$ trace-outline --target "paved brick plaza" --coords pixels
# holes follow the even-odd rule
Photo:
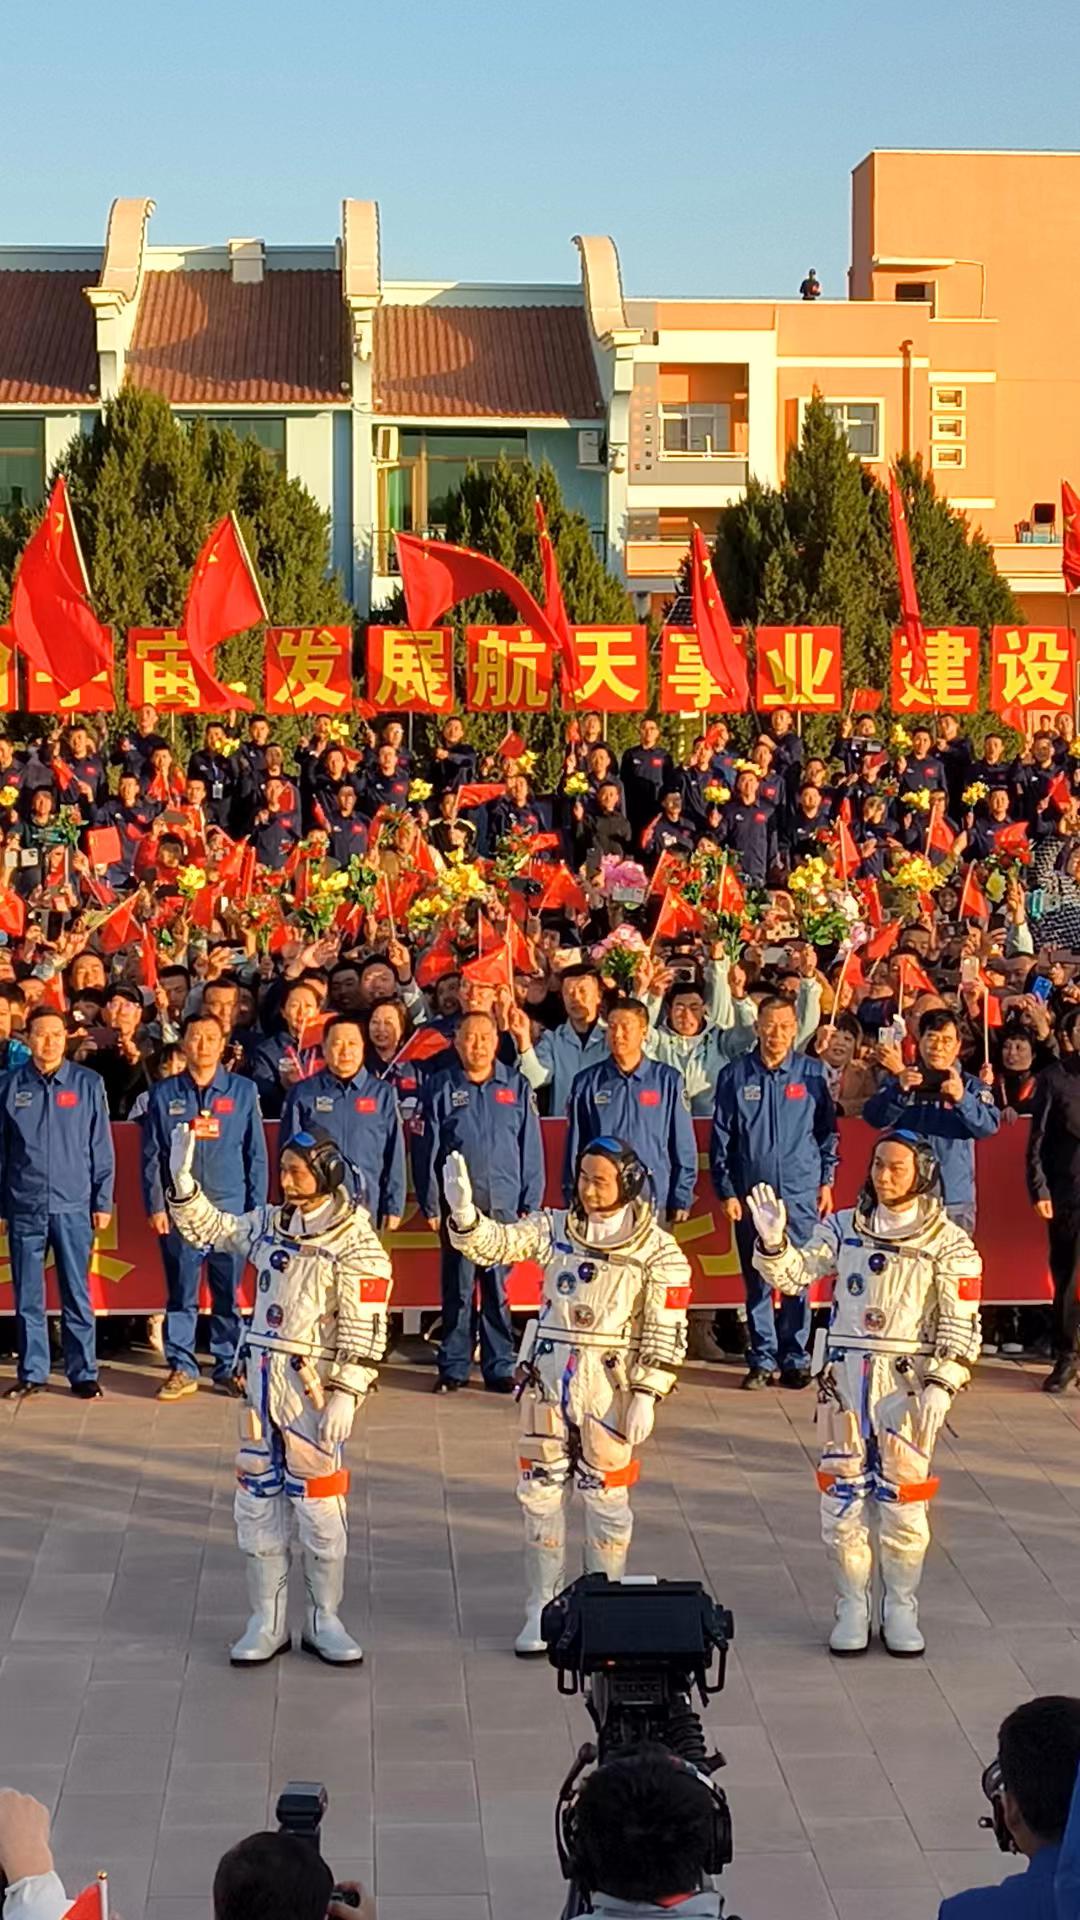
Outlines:
[[[428,1372],[392,1366],[353,1443],[352,1576],[344,1615],[367,1649],[362,1671],[338,1674],[297,1653],[253,1674],[233,1673],[224,1655],[247,1610],[230,1519],[234,1409],[212,1394],[162,1409],[150,1398],[158,1377],[135,1361],[106,1368],[107,1401],[85,1408],[61,1390],[18,1410],[0,1406],[0,1781],[33,1791],[57,1808],[55,1846],[70,1892],[105,1864],[122,1920],[207,1920],[211,1870],[227,1843],[266,1822],[274,1791],[291,1775],[325,1780],[332,1798],[325,1849],[339,1875],[375,1883],[383,1920],[554,1920],[563,1899],[550,1833],[555,1788],[587,1724],[581,1706],[559,1701],[552,1672],[508,1653],[521,1602],[517,1515],[511,1492],[513,1409],[478,1391],[448,1401],[430,1397]],[[810,1467],[811,1395],[739,1395],[737,1371],[692,1367],[662,1420],[638,1494],[634,1569],[703,1577],[737,1616],[737,1653],[709,1726],[728,1756],[738,1860],[725,1877],[728,1904],[752,1920],[795,1910],[803,1920],[925,1920],[944,1891],[1000,1875],[1002,1858],[978,1827],[980,1773],[1001,1715],[1031,1691],[1080,1690],[1080,1396],[1055,1403],[1033,1389],[1039,1373],[995,1361],[961,1402],[940,1457],[945,1477],[925,1586],[926,1662],[831,1661],[821,1645],[831,1611]]]

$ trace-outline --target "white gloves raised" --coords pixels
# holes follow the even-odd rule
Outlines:
[[[752,1188],[747,1196],[747,1203],[762,1249],[768,1253],[776,1253],[782,1249],[786,1238],[787,1213],[785,1204],[768,1183],[759,1183]]]
[[[195,1191],[195,1183],[192,1176],[192,1170],[196,1145],[196,1137],[188,1123],[181,1122],[173,1128],[170,1141],[169,1156],[170,1178],[173,1194],[179,1200],[191,1198]]]
[[[638,1446],[647,1439],[653,1430],[655,1419],[655,1397],[650,1393],[638,1390],[632,1393],[624,1419],[623,1436],[631,1446]]]
[[[948,1389],[938,1383],[930,1382],[923,1389],[919,1403],[919,1416],[916,1443],[922,1452],[931,1455],[942,1426],[948,1417],[952,1403],[952,1396]]]
[[[321,1416],[319,1431],[320,1440],[325,1446],[332,1447],[340,1446],[349,1438],[354,1421],[357,1403],[353,1394],[336,1388],[331,1393]]]
[[[457,1150],[447,1155],[443,1169],[443,1189],[446,1202],[455,1225],[465,1232],[474,1225],[476,1218],[470,1175],[464,1156]]]

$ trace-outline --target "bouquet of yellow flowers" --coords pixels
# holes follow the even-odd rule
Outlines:
[[[207,876],[204,868],[191,864],[179,869],[177,876],[177,884],[182,895],[189,900],[202,891],[207,883]]]
[[[944,875],[922,855],[910,855],[899,863],[890,876],[891,883],[897,890],[913,893],[931,892],[941,884]]]
[[[587,775],[582,772],[578,771],[568,775],[565,779],[563,785],[564,794],[571,798],[582,798],[590,792],[590,783]]]
[[[730,789],[718,782],[711,782],[704,787],[704,798],[711,805],[723,806],[730,798]]]
[[[11,808],[16,805],[18,798],[18,790],[13,784],[6,784],[0,791],[0,807]]]
[[[908,793],[902,796],[903,803],[923,813],[928,813],[931,805],[931,795],[929,789],[923,788]]]
[[[976,780],[964,788],[962,795],[962,801],[965,806],[973,808],[988,796],[989,788],[987,783]]]
[[[901,723],[895,723],[890,731],[889,744],[894,752],[906,752],[911,747],[911,737],[906,728]]]
[[[408,798],[410,803],[415,804],[426,802],[431,796],[433,789],[432,783],[419,778],[415,778],[409,781]]]

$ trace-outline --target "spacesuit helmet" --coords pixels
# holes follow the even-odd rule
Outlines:
[[[633,1149],[626,1143],[612,1136],[597,1136],[582,1148],[577,1159],[574,1178],[575,1203],[579,1210],[581,1205],[578,1195],[579,1184],[583,1163],[589,1157],[603,1157],[614,1166],[618,1180],[619,1204],[624,1205],[636,1201],[646,1188],[650,1177],[647,1169]]]
[[[873,1176],[874,1161],[881,1147],[892,1142],[909,1150],[913,1160],[913,1175],[912,1184],[904,1195],[898,1198],[900,1205],[922,1197],[941,1203],[943,1191],[939,1161],[929,1140],[909,1129],[896,1127],[884,1130],[875,1143],[865,1183],[859,1198],[858,1212],[869,1214],[879,1202]]]
[[[322,1130],[312,1132],[301,1130],[292,1135],[284,1144],[283,1151],[293,1152],[304,1161],[316,1180],[320,1192],[327,1195],[333,1194],[346,1183],[347,1171],[345,1160],[336,1142]]]

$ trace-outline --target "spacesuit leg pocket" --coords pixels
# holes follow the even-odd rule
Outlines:
[[[613,1406],[610,1418],[613,1425],[606,1425],[593,1415],[586,1415],[582,1424],[582,1462],[587,1474],[598,1477],[605,1488],[627,1487],[635,1483],[640,1471],[640,1465],[633,1457],[633,1449],[620,1433],[612,1431],[617,1409]]]
[[[818,1421],[821,1449],[817,1474],[819,1486],[823,1492],[831,1491],[835,1485],[840,1490],[863,1478],[866,1464],[866,1451],[857,1414],[832,1403],[827,1403],[818,1408]]]
[[[253,1409],[244,1407],[240,1417],[240,1443],[236,1458],[237,1485],[234,1501],[234,1514],[238,1544],[244,1553],[270,1555],[288,1551],[290,1527],[285,1488],[284,1453],[279,1435],[273,1430],[264,1433],[261,1421]]]
[[[344,1559],[347,1543],[346,1497],[349,1485],[349,1471],[340,1464],[340,1448],[327,1448],[302,1431],[290,1427],[284,1436],[286,1488],[295,1512],[302,1546],[324,1559]]]
[[[520,1408],[520,1422],[517,1443],[517,1461],[522,1484],[562,1486],[565,1482],[569,1463],[569,1429],[559,1406],[542,1399],[535,1389],[529,1388],[523,1396]]]

